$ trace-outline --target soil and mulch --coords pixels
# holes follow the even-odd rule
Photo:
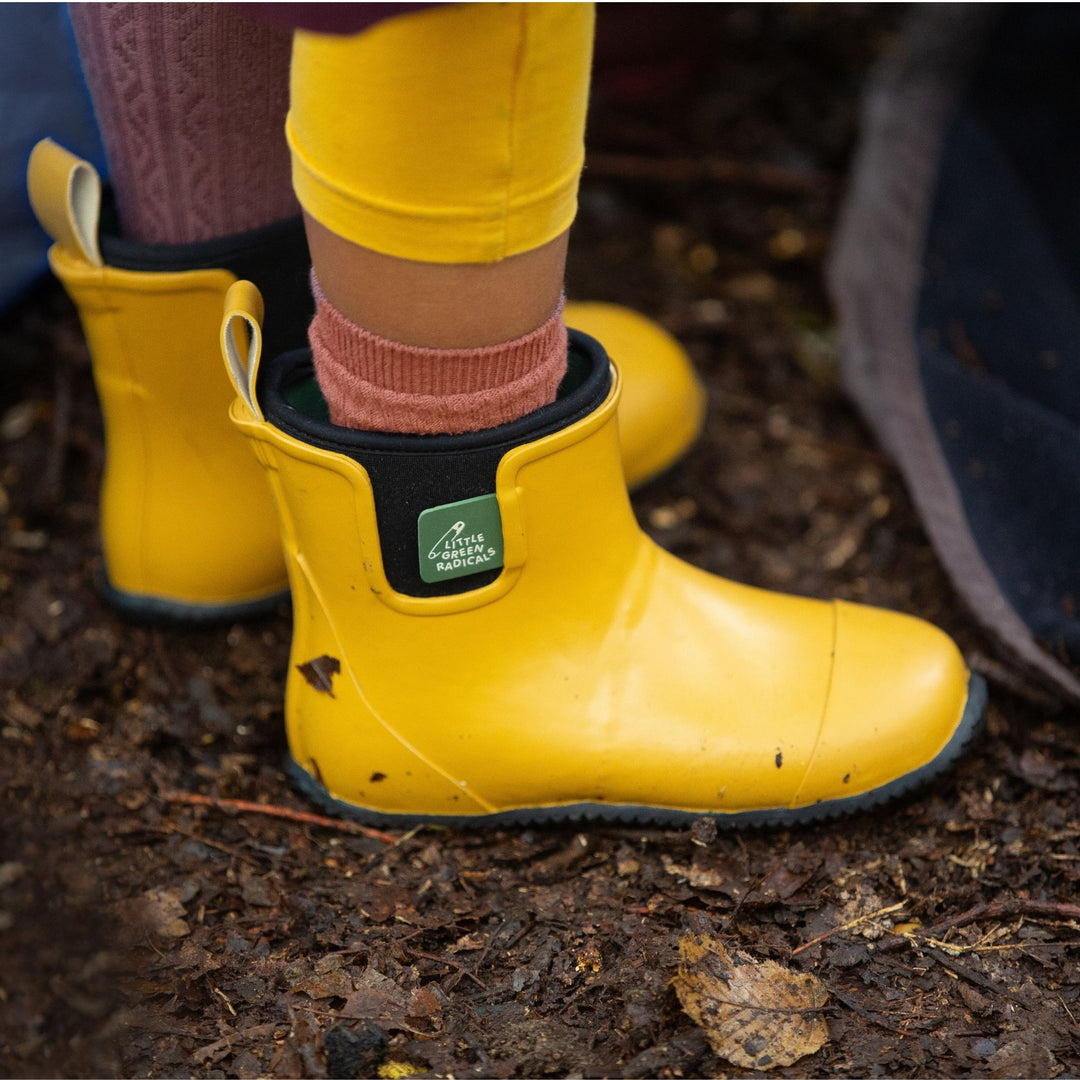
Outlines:
[[[897,475],[838,388],[836,339],[821,277],[856,130],[858,97],[870,64],[896,31],[893,8],[704,6],[675,13],[600,53],[601,71],[570,275],[571,295],[630,303],[679,334],[707,382],[711,403],[704,437],[681,465],[634,498],[642,524],[663,546],[707,570],[768,588],[869,602],[929,617],[951,632],[992,685],[986,735],[951,775],[889,809],[799,830],[728,832],[703,819],[689,829],[577,826],[455,832],[430,828],[386,834],[320,816],[290,788],[283,774],[282,691],[290,640],[288,611],[251,623],[191,631],[126,624],[100,600],[95,498],[104,455],[87,356],[72,309],[54,286],[42,286],[0,323],[0,772],[0,1074],[16,1076],[615,1076],[816,1075],[1060,1076],[1080,1073],[1080,732],[1067,704],[1008,665],[966,613],[933,556]]]

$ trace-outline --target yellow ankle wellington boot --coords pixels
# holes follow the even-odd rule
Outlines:
[[[665,472],[684,454],[703,428],[706,403],[705,392],[684,349],[671,334],[641,314],[616,304],[597,302],[567,302],[564,313],[565,324],[600,341],[619,368],[622,393],[618,407],[621,453],[626,484],[632,490]]]
[[[227,419],[232,389],[222,374],[217,334],[224,295],[240,271],[252,276],[259,266],[274,266],[275,257],[297,266],[301,292],[307,292],[306,249],[301,225],[274,226],[238,237],[192,245],[138,246],[98,230],[101,188],[94,168],[46,139],[35,148],[28,168],[29,195],[40,222],[55,241],[49,253],[50,265],[77,306],[88,343],[105,425],[106,464],[101,495],[101,528],[107,595],[119,608],[136,617],[194,620],[240,617],[274,607],[286,595],[287,581],[275,510],[263,475]],[[261,281],[279,294],[295,291],[289,283]],[[299,325],[302,342],[308,310],[289,317]]]
[[[259,296],[247,282],[230,289],[221,338],[237,395],[230,412],[268,474],[280,512],[293,596],[294,634],[286,695],[286,723],[294,777],[316,801],[357,818],[382,822],[502,823],[575,818],[672,821],[709,813],[728,823],[792,823],[875,804],[946,768],[973,737],[985,692],[948,637],[925,622],[875,609],[777,595],[712,577],[659,550],[635,525],[623,479],[616,425],[618,382],[600,345],[583,335],[571,335],[571,364],[558,401],[520,421],[465,436],[403,436],[355,432],[329,424],[304,350],[260,364]]]
[[[188,620],[235,618],[273,608],[285,595],[286,579],[275,514],[258,467],[225,418],[232,393],[221,374],[217,333],[223,296],[238,276],[253,276],[272,299],[268,346],[272,353],[304,343],[312,308],[306,240],[300,218],[239,236],[195,245],[137,245],[99,228],[101,188],[94,167],[46,139],[34,150],[28,172],[31,201],[43,226],[54,240],[49,263],[78,308],[89,345],[106,428],[107,462],[101,497],[101,527],[107,595],[117,607],[136,617]],[[704,414],[704,394],[688,357],[675,340],[646,318],[614,304],[567,304],[567,322],[616,343],[630,382],[622,406],[624,464],[629,485],[642,484],[671,466],[698,434]]]

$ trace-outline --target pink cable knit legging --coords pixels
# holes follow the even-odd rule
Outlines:
[[[284,135],[292,32],[258,22],[228,4],[98,3],[69,5],[80,53],[102,133],[122,228],[129,238],[149,244],[184,244],[247,231],[295,215],[300,210],[292,189],[290,159]],[[504,344],[475,349],[422,349],[374,335],[351,323],[317,291],[317,312],[310,331],[316,373],[336,423],[361,429],[422,433],[474,431],[511,420],[553,400],[566,367],[566,334],[559,307],[536,331]]]
[[[83,3],[69,5],[83,67],[99,121],[123,230],[130,239],[152,244],[193,242],[249,230],[299,213],[299,207],[292,190],[290,161],[283,128],[287,112],[291,32],[252,20],[228,4],[176,3]]]

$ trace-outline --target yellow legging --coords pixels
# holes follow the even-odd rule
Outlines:
[[[583,3],[480,3],[442,6],[390,18],[360,34],[344,36],[298,31],[295,36],[291,76],[291,107],[287,122],[295,190],[304,209],[324,226],[353,243],[398,258],[437,263],[488,263],[540,247],[566,230],[574,219],[581,168],[595,6]]]

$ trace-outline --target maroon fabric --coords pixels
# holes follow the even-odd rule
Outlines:
[[[290,159],[284,135],[292,34],[242,17],[231,5],[179,3],[76,3],[69,6],[84,71],[101,130],[123,232],[128,238],[146,243],[190,243],[253,229],[298,214],[299,206],[292,191]]]
[[[263,22],[292,30],[301,29],[325,33],[346,34],[358,33],[387,18],[436,6],[429,3],[286,3],[248,3],[231,5]]]

